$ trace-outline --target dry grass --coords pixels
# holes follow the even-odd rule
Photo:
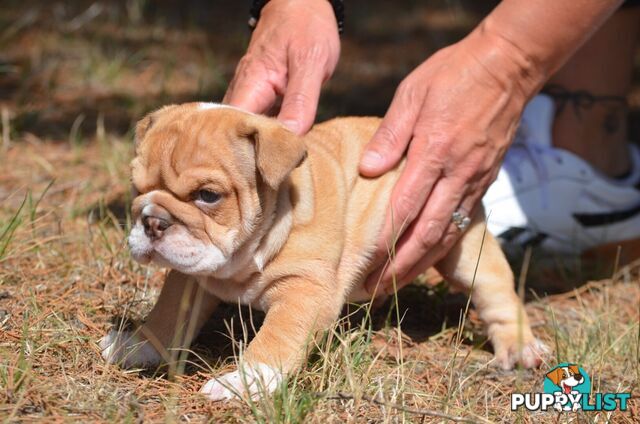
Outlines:
[[[445,294],[442,286],[431,288],[418,284],[403,290],[397,299],[371,314],[354,306],[318,346],[305,369],[290,378],[273,397],[256,403],[210,403],[196,393],[210,376],[232,367],[233,345],[243,339],[249,311],[230,305],[215,314],[183,364],[154,371],[125,371],[103,363],[96,343],[120,318],[141,319],[151,307],[161,285],[165,271],[137,265],[130,259],[124,241],[127,230],[128,173],[131,145],[126,129],[142,112],[165,102],[218,97],[246,36],[213,37],[200,28],[179,30],[157,20],[141,26],[143,2],[131,1],[114,16],[110,3],[94,18],[87,7],[56,14],[44,7],[30,8],[17,1],[0,13],[0,85],[3,141],[0,145],[0,419],[6,421],[154,422],[158,421],[265,422],[443,422],[456,416],[469,422],[639,422],[639,363],[640,263],[628,265],[610,278],[552,295],[531,295],[527,307],[538,336],[553,348],[553,357],[539,370],[496,371],[473,309],[459,326],[466,299]],[[350,104],[332,104],[331,99],[353,92],[354,99],[380,85],[392,94],[394,75],[404,73],[422,47],[416,36],[408,41],[404,57],[375,16],[366,15],[354,25],[356,37],[345,39],[345,58],[339,81],[330,86],[323,113],[329,115],[347,112]],[[595,391],[632,392],[629,412],[558,415],[554,413],[510,413],[510,394],[515,391],[540,391],[545,370],[562,361],[578,361],[593,377]],[[465,15],[419,10],[414,14],[392,18],[416,29],[426,20],[450,37],[474,20]],[[380,63],[405,60],[401,66],[372,68],[358,42],[358,29],[377,38]],[[556,289],[567,278],[544,282]]]
[[[590,284],[574,291],[529,302],[528,307],[537,335],[553,347],[556,359],[537,371],[500,372],[490,366],[491,354],[485,350],[477,320],[472,313],[464,328],[456,327],[462,300],[417,285],[399,297],[399,313],[404,315],[402,325],[386,324],[387,308],[367,320],[365,312],[344,321],[320,347],[306,369],[291,378],[288,385],[270,400],[251,405],[238,402],[227,405],[209,403],[195,393],[211,374],[229,367],[230,341],[225,338],[223,320],[235,320],[237,333],[240,317],[232,306],[216,315],[196,345],[183,374],[167,377],[165,372],[127,372],[103,363],[96,343],[118,317],[141,318],[150,308],[163,279],[163,270],[141,267],[130,259],[124,241],[127,226],[102,205],[127,198],[127,164],[131,152],[129,140],[105,135],[80,145],[44,143],[33,137],[17,140],[3,155],[4,170],[0,178],[3,202],[0,211],[0,357],[0,414],[10,420],[73,419],[89,421],[183,420],[317,422],[417,420],[422,416],[408,410],[429,410],[464,417],[474,422],[512,422],[518,417],[508,411],[510,393],[519,388],[525,391],[540,389],[544,370],[560,360],[577,361],[595,377],[595,391],[638,391],[638,306],[640,302],[638,267],[631,266],[619,271],[617,278]],[[634,422],[639,414],[637,400],[630,402],[630,413],[615,413],[615,422]],[[522,422],[556,421],[554,414],[541,415],[520,414]],[[583,419],[596,420],[592,413]]]

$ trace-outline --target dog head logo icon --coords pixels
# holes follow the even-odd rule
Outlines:
[[[585,381],[585,377],[581,372],[578,365],[570,364],[569,365],[556,367],[546,374],[546,377],[555,385],[561,389],[563,393],[568,394],[572,392],[577,386],[582,385]]]
[[[552,394],[564,394],[565,396],[559,397],[554,406],[556,410],[575,410],[580,409],[580,404],[574,401],[579,398],[575,395],[584,394],[589,394],[590,390],[590,380],[588,375],[578,364],[562,363],[548,372],[544,381],[544,392]]]

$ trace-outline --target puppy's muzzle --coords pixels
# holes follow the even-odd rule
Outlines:
[[[164,209],[155,205],[147,205],[143,210],[141,214],[141,221],[143,225],[145,234],[151,239],[153,240],[161,238],[166,230],[173,225],[173,219],[170,213]]]

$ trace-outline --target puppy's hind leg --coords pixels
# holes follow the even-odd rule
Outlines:
[[[486,232],[482,213],[477,215],[466,232],[448,254],[435,267],[449,281],[462,287],[471,293],[471,298],[487,329],[488,335],[492,343],[498,365],[505,369],[511,369],[518,363],[527,368],[539,366],[547,348],[533,336],[523,304],[516,294],[513,273],[498,243],[489,233]]]
[[[143,324],[137,329],[120,331],[116,329],[111,330],[100,342],[103,358],[109,363],[116,363],[126,368],[137,367],[149,367],[164,362],[172,363],[177,359],[180,349],[188,348],[206,320],[211,314],[219,302],[217,298],[203,290],[193,278],[175,271],[170,271],[165,281],[157,302]]]

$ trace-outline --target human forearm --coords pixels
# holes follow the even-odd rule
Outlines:
[[[520,85],[527,97],[532,96],[540,87],[589,37],[621,4],[622,0],[573,0],[569,1],[547,0],[503,0],[483,22],[474,31],[469,38],[476,40],[481,51],[490,47],[483,47],[490,44],[497,50],[504,50],[509,59],[500,58],[501,54],[497,52],[495,60],[499,70],[503,66],[497,62],[511,62],[504,66],[505,72],[511,72],[510,66],[514,66],[513,72],[518,72],[522,78]]]

